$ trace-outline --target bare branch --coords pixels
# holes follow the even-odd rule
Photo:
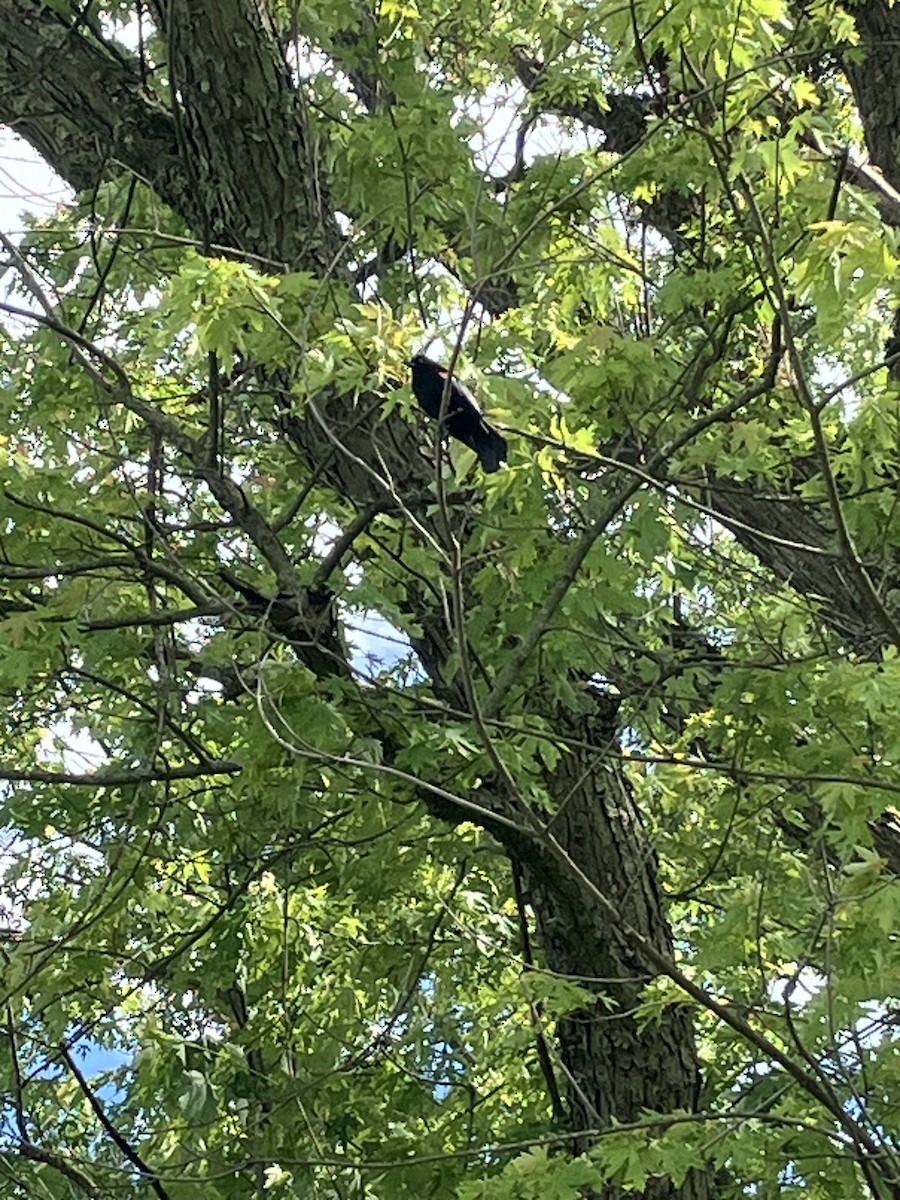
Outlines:
[[[125,1157],[141,1174],[160,1200],[169,1200],[169,1195],[156,1172],[151,1168],[137,1151],[112,1123],[98,1097],[83,1074],[65,1042],[60,1044],[60,1054],[100,1123],[111,1139]]]
[[[129,770],[101,767],[92,772],[77,773],[36,769],[15,769],[0,767],[0,780],[17,783],[37,783],[98,789],[119,786],[129,786],[144,783],[169,783],[179,780],[235,775],[243,771],[240,763],[227,760],[212,760],[207,763],[155,770],[139,767]]]

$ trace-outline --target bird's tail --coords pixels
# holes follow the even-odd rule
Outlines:
[[[475,448],[482,467],[485,473],[494,473],[498,471],[502,462],[507,461],[507,441],[495,430],[488,427],[480,438]]]

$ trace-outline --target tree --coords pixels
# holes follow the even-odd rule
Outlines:
[[[557,1197],[900,1196],[896,819],[900,564],[897,267],[900,15],[880,0],[831,5],[492,4],[266,5],[249,0],[96,4],[0,0],[0,115],[74,190],[73,202],[5,246],[0,645],[5,876],[2,1196],[184,1196]],[[509,466],[489,478],[414,405],[405,362],[437,336],[509,442]]]

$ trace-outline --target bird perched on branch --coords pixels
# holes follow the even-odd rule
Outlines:
[[[412,390],[422,409],[433,419],[439,419],[446,388],[447,398],[443,409],[446,432],[476,453],[485,472],[492,473],[498,471],[501,463],[507,460],[507,444],[505,438],[486,421],[472,393],[454,376],[447,385],[449,371],[423,354],[417,354],[409,362],[412,372]]]

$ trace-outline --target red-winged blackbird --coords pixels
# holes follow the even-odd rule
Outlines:
[[[507,460],[507,442],[485,419],[472,393],[454,377],[450,382],[446,405],[444,422],[448,433],[476,453],[485,472],[492,473],[499,470],[500,463]],[[440,416],[448,370],[422,354],[417,354],[409,362],[412,372],[412,391],[426,415],[436,419]]]

